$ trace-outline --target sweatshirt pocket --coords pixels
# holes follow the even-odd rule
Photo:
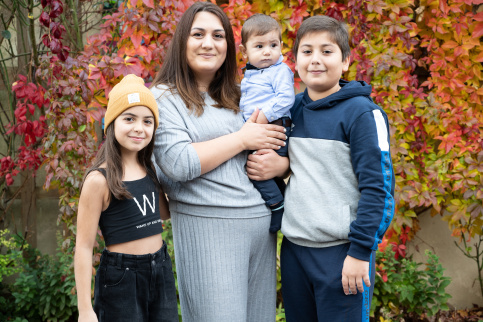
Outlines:
[[[342,239],[348,239],[348,235],[350,231],[351,215],[350,205],[345,205],[342,207],[342,211],[340,219],[341,219],[341,226],[339,238]]]
[[[347,240],[350,229],[351,218],[349,205],[342,206],[331,206],[319,207],[316,213],[311,216],[307,214],[305,217],[299,216],[296,221],[291,218],[287,218],[287,221],[292,220],[291,225],[290,237],[295,238],[300,238],[322,243],[338,241],[339,240]]]

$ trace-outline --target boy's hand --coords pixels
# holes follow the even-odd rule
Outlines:
[[[343,265],[342,276],[342,283],[345,295],[357,294],[357,289],[362,293],[364,292],[363,283],[368,287],[371,285],[369,275],[369,262],[357,259],[347,255]]]

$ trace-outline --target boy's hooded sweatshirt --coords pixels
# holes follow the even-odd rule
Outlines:
[[[383,110],[370,99],[371,87],[364,82],[340,80],[341,89],[327,97],[313,102],[306,92],[297,95],[294,106],[291,111],[293,127],[290,140],[289,150],[290,166],[292,173],[285,194],[285,208],[281,232],[293,243],[308,247],[328,247],[351,242],[348,255],[368,262],[372,251],[376,249],[391,221],[394,213],[394,178],[389,147],[389,130],[387,116]]]

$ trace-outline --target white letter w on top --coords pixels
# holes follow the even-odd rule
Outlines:
[[[146,201],[154,214],[155,210],[155,195],[153,191],[152,193],[152,200],[153,198],[152,205],[147,196],[143,194],[143,207],[142,209],[139,203],[135,197],[133,198],[137,205],[144,217],[146,214]]]

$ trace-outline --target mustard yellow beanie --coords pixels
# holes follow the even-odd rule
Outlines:
[[[110,123],[111,123],[122,113],[127,109],[134,106],[139,106],[139,105],[148,107],[154,115],[156,129],[159,124],[159,117],[157,104],[153,94],[144,84],[144,80],[141,78],[133,74],[129,74],[122,79],[118,84],[114,86],[109,95],[107,110],[104,117],[104,134]]]

